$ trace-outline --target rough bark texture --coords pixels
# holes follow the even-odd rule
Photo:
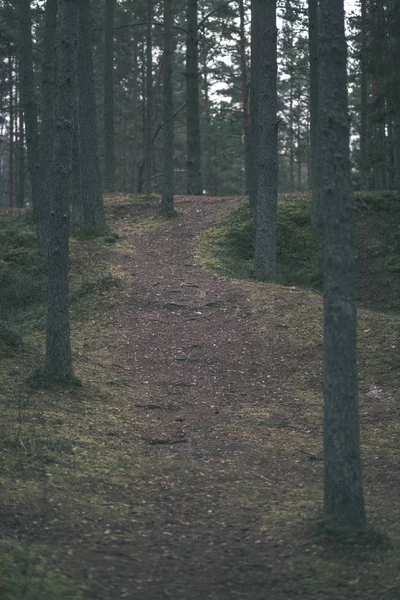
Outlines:
[[[131,154],[132,158],[131,169],[131,193],[135,193],[137,190],[138,155],[139,121],[138,84],[139,73],[138,58],[138,44],[136,39],[134,40],[133,59],[133,74],[132,97],[132,111],[133,133],[131,140]]]
[[[310,101],[309,105],[310,113],[310,136],[311,158],[310,162],[311,172],[312,202],[311,211],[311,215],[313,226],[317,227],[321,226],[322,214],[318,177],[319,171],[318,161],[319,157],[318,142],[318,0],[309,0],[308,5],[309,27],[309,53],[310,75]]]
[[[31,15],[30,0],[20,0],[19,22],[20,26],[20,65],[21,71],[20,80],[22,105],[24,110],[28,164],[32,193],[32,201],[40,250],[45,253],[47,246],[47,220],[48,214],[43,202],[43,189],[41,177],[41,167],[40,156],[36,90],[34,79],[32,48]]]
[[[52,172],[52,190],[50,219],[51,233],[49,240],[48,267],[48,295],[46,337],[46,370],[52,377],[67,377],[73,374],[70,343],[68,295],[69,206],[71,187],[71,167],[76,94],[76,78],[78,43],[78,26],[79,0],[60,0],[60,48],[59,69],[57,86],[56,127],[54,157]]]
[[[187,193],[190,195],[202,195],[201,146],[200,117],[199,98],[198,48],[198,0],[187,0],[187,26],[186,49],[186,78],[187,98],[186,103],[187,125]]]
[[[274,281],[276,274],[277,241],[276,236],[278,168],[277,106],[277,39],[276,16],[276,0],[255,0],[259,3],[257,10],[258,14],[259,30],[256,83],[257,121],[258,138],[257,151],[256,235],[254,259],[254,274],[257,279],[263,281]]]
[[[164,60],[163,83],[163,98],[164,132],[163,165],[163,184],[161,209],[163,213],[171,213],[174,209],[174,125],[173,102],[173,32],[172,27],[173,23],[172,0],[164,0]]]
[[[45,23],[43,45],[44,45],[43,56],[41,86],[41,104],[40,108],[41,118],[40,143],[41,169],[41,177],[43,188],[43,192],[42,201],[46,215],[49,213],[50,206],[51,184],[51,171],[54,147],[54,136],[55,122],[54,113],[56,88],[55,83],[55,75],[57,24],[58,0],[47,0],[45,11]]]
[[[99,160],[98,153],[95,88],[93,57],[93,40],[91,12],[91,0],[79,0],[79,36],[78,57],[79,117],[80,166],[82,187],[82,201],[83,225],[87,228],[103,227],[106,225],[103,202]]]
[[[13,61],[12,57],[10,54],[8,58],[9,62],[9,100],[10,104],[9,119],[9,191],[9,207],[14,207],[14,176],[15,172],[14,167],[14,161],[15,153],[14,148],[15,144],[14,129],[15,124],[14,95]]]
[[[150,194],[152,190],[152,129],[153,111],[152,107],[153,80],[152,47],[152,0],[148,0],[148,4],[146,44],[146,110],[145,133],[145,174],[144,187],[145,193]]]
[[[105,0],[105,19],[104,68],[104,190],[107,192],[114,192],[115,180],[114,115],[114,93],[113,86],[114,78],[113,74],[114,52],[114,38],[113,34],[114,16],[115,0]]]
[[[361,472],[356,347],[355,264],[355,234],[354,207],[351,185],[349,151],[349,123],[348,114],[343,0],[320,0],[320,98],[321,195],[323,207],[324,247],[324,388],[325,403],[324,426],[324,515],[339,525],[354,528],[362,528],[365,524],[365,518]]]
[[[244,148],[245,158],[245,172],[244,176],[245,192],[248,195],[251,187],[250,174],[251,151],[250,146],[250,128],[249,105],[249,90],[247,78],[247,55],[246,46],[245,23],[245,13],[243,0],[238,1],[240,24],[240,40],[239,44],[240,64],[241,77],[242,99],[243,123]]]

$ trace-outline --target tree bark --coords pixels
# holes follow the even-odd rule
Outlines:
[[[40,140],[41,174],[41,178],[43,189],[43,201],[47,215],[50,207],[51,185],[51,172],[54,153],[55,115],[56,74],[57,34],[57,24],[58,0],[47,0],[45,10],[45,24],[44,29],[43,52],[42,74],[41,81],[41,104],[40,109],[41,117]]]
[[[163,99],[164,133],[163,158],[163,185],[161,211],[166,214],[172,213],[174,209],[174,125],[173,102],[173,31],[172,29],[173,23],[172,0],[164,0],[164,60],[163,83]]]
[[[249,195],[250,204],[256,212],[257,192],[257,183],[258,127],[258,112],[256,86],[257,81],[258,63],[259,26],[258,4],[258,0],[251,0],[251,69],[250,92],[250,170],[249,178],[250,182]]]
[[[238,0],[239,15],[240,23],[239,27],[240,33],[239,50],[242,99],[243,127],[244,148],[245,162],[245,175],[244,180],[245,190],[245,194],[249,194],[251,186],[250,175],[250,164],[251,160],[250,145],[250,127],[249,104],[249,90],[247,78],[247,56],[246,47],[247,47],[245,31],[245,21],[244,0]]]
[[[324,421],[324,516],[340,527],[355,529],[363,528],[366,521],[364,507],[360,453],[356,346],[355,263],[355,232],[354,203],[351,185],[349,146],[349,127],[347,93],[346,52],[343,0],[320,0],[320,82],[319,105],[320,109],[321,195],[323,210],[324,261],[324,396],[325,400]]]
[[[309,27],[309,55],[310,77],[309,105],[310,119],[310,140],[311,158],[310,162],[311,170],[311,185],[312,193],[311,218],[313,226],[317,228],[321,226],[322,218],[322,212],[318,176],[319,172],[318,125],[318,98],[319,94],[318,87],[319,86],[318,77],[318,0],[309,0],[308,5]]]
[[[80,171],[81,175],[83,214],[83,227],[88,228],[100,228],[106,225],[103,202],[98,148],[96,114],[95,84],[93,58],[93,40],[91,10],[91,0],[80,0],[79,7],[78,79],[79,97],[79,111]]]
[[[50,376],[57,378],[71,377],[73,373],[70,340],[68,301],[68,264],[69,242],[69,207],[71,187],[71,171],[73,136],[76,96],[76,79],[78,44],[78,20],[80,0],[60,0],[60,51],[58,81],[57,86],[58,90],[56,110],[56,127],[53,165],[52,170],[52,189],[50,218],[51,230],[49,241],[48,266],[48,293],[46,335],[46,370]]]
[[[368,82],[367,59],[367,0],[361,0],[361,58],[360,63],[361,75],[360,90],[361,94],[360,115],[360,184],[361,190],[366,190],[369,188],[368,167]]]
[[[71,224],[73,228],[83,227],[84,223],[82,192],[80,144],[79,125],[78,100],[76,100],[73,130],[72,172],[71,193]]]
[[[24,118],[23,109],[21,101],[21,92],[19,95],[18,125],[18,181],[16,199],[16,204],[18,208],[23,208],[25,205],[25,146],[24,123]]]
[[[259,26],[257,67],[256,78],[257,126],[258,132],[257,159],[256,232],[254,263],[254,274],[257,279],[263,281],[274,281],[276,276],[277,241],[276,237],[278,169],[277,103],[277,38],[276,15],[276,0],[254,0],[259,4],[257,9]]]
[[[145,172],[144,189],[146,194],[151,194],[152,188],[152,130],[153,108],[152,104],[153,88],[153,75],[152,46],[152,15],[153,9],[152,4],[152,0],[147,0],[148,6],[148,18],[146,40],[146,110],[145,133]]]
[[[187,25],[186,48],[186,104],[187,126],[187,191],[188,195],[202,195],[201,139],[200,122],[199,93],[198,45],[198,0],[187,0]]]
[[[114,127],[114,76],[113,72],[114,68],[114,39],[113,32],[114,18],[115,0],[105,0],[105,16],[104,61],[104,191],[111,193],[115,191],[115,150]]]
[[[36,88],[34,78],[32,47],[31,14],[30,0],[19,0],[20,48],[20,75],[21,97],[25,120],[28,167],[30,177],[32,193],[32,202],[40,251],[44,253],[47,248],[47,232],[48,211],[44,202],[41,170],[37,108]]]
[[[15,171],[14,167],[15,149],[14,127],[15,125],[15,112],[14,99],[13,58],[10,54],[8,58],[9,62],[9,100],[10,104],[9,119],[9,191],[9,206],[14,207],[14,175]]]
[[[138,142],[139,130],[138,126],[139,120],[138,97],[138,79],[139,75],[138,60],[138,46],[136,38],[134,41],[133,58],[133,74],[132,97],[132,110],[133,132],[131,143],[131,193],[135,193],[137,190],[138,152]]]

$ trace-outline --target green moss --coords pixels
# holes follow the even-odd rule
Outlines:
[[[357,223],[357,239],[358,301],[361,306],[382,310],[400,310],[400,202],[398,194],[390,192],[376,193],[356,193]],[[312,229],[310,218],[310,198],[308,194],[286,194],[280,198],[278,206],[278,274],[277,283],[285,285],[294,285],[318,291],[323,290],[321,241],[319,234]],[[197,250],[197,258],[200,263],[221,275],[240,278],[252,278],[252,263],[254,250],[255,228],[252,210],[249,206],[243,205],[224,218],[212,229],[200,237]]]
[[[0,596],[2,600],[77,600],[83,597],[83,588],[70,579],[57,572],[48,559],[43,556],[41,548],[37,546],[22,545],[15,542],[2,541],[0,545]]]

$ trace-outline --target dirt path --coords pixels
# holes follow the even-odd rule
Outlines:
[[[336,553],[312,540],[305,530],[303,517],[314,514],[322,492],[320,360],[315,346],[307,347],[307,330],[295,325],[313,315],[312,328],[316,328],[315,314],[321,311],[319,299],[306,292],[217,278],[195,263],[195,238],[239,203],[240,199],[182,198],[176,203],[181,216],[144,233],[130,231],[127,240],[136,253],[112,253],[105,258],[123,275],[126,285],[112,309],[93,321],[93,329],[76,362],[95,367],[97,360],[107,361],[107,370],[97,371],[110,393],[84,411],[80,428],[102,449],[93,460],[93,476],[86,474],[70,482],[69,498],[59,502],[64,515],[47,505],[31,537],[58,545],[71,576],[87,583],[95,600],[165,600],[225,600],[236,598],[243,600],[293,600],[299,598],[324,600],[372,598],[390,600],[397,598],[400,587],[387,588],[379,583],[380,562],[375,558],[361,566],[344,551]],[[391,500],[383,473],[379,492],[374,492],[381,508]],[[371,465],[369,473],[384,472],[376,463]],[[80,447],[78,459],[83,466],[86,454]],[[307,394],[301,397],[302,381],[306,381]],[[354,568],[363,572],[355,584]]]

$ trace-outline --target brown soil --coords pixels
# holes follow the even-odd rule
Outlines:
[[[28,523],[18,507],[11,526],[28,540],[53,546],[66,573],[88,586],[87,596],[99,600],[161,600],[296,599],[397,599],[400,595],[397,541],[400,535],[398,511],[391,512],[399,484],[395,447],[398,412],[395,390],[366,384],[361,400],[364,431],[367,507],[371,523],[393,537],[395,547],[345,547],[310,536],[306,520],[314,516],[322,499],[321,394],[321,298],[306,291],[217,278],[195,263],[196,237],[240,202],[237,198],[177,198],[179,216],[153,228],[132,230],[125,221],[119,223],[125,236],[124,251],[96,252],[123,278],[124,287],[116,292],[113,307],[97,317],[74,356],[79,376],[96,386],[101,379],[103,392],[98,401],[81,416],[82,434],[118,458],[103,472],[100,454],[94,475],[74,479],[67,491],[64,482],[55,483],[45,505]],[[381,440],[371,447],[370,437]]]

